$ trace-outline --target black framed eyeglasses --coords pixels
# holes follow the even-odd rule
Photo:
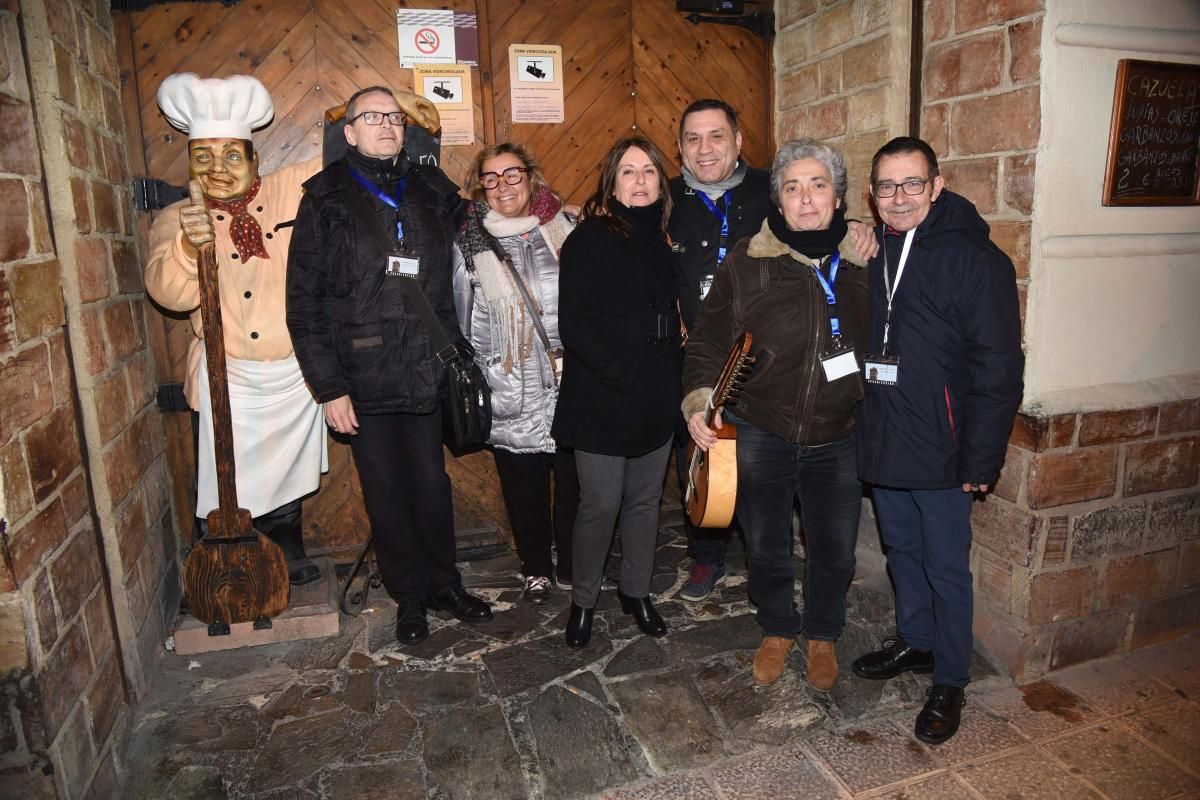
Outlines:
[[[349,119],[347,124],[352,124],[359,119],[362,119],[367,126],[377,126],[381,125],[385,117],[393,127],[403,127],[406,123],[407,117],[405,113],[401,111],[387,113],[375,111],[364,111],[354,117]]]
[[[521,183],[529,168],[523,167],[511,167],[506,169],[501,173],[491,172],[483,173],[478,176],[481,186],[488,190],[495,189],[499,184],[501,176],[508,185],[517,185]]]
[[[898,188],[903,187],[904,195],[919,196],[924,192],[925,185],[933,181],[936,176],[925,179],[910,179],[897,184],[889,182],[880,183],[873,185],[873,193],[878,198],[889,198],[895,196]]]

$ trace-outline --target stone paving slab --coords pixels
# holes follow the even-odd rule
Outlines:
[[[1200,704],[1178,700],[1142,713],[1128,720],[1127,724],[1146,741],[1176,760],[1179,764],[1196,772],[1200,772]]]
[[[1018,687],[1011,686],[986,693],[979,698],[979,703],[1007,721],[1031,739],[1039,739],[1060,734],[1098,721],[1104,716],[1080,696],[1048,679]]]
[[[1110,797],[1143,800],[1163,800],[1174,797],[1186,791],[1200,791],[1200,778],[1181,769],[1134,736],[1131,730],[1115,719],[1044,745],[1044,749],[1067,764],[1069,768]]]
[[[550,798],[568,798],[585,797],[603,789],[632,782],[647,775],[649,767],[639,745],[624,730],[619,720],[608,709],[583,695],[558,687],[551,687],[530,704],[528,711],[530,727],[534,732],[544,785],[544,796]]]
[[[882,721],[870,725],[823,733],[810,739],[808,743],[811,748],[852,792],[861,792],[900,782],[934,770],[937,766],[925,748],[890,721]]]
[[[683,671],[638,676],[610,684],[608,688],[620,708],[625,722],[641,743],[653,765],[662,772],[672,772],[701,766],[726,756],[714,717],[697,690]]]
[[[805,798],[809,800],[838,800],[844,796],[841,789],[811,756],[798,746],[735,759],[709,770],[714,783],[724,796],[746,800],[776,800],[787,797]]]
[[[1073,668],[1020,688],[1010,685],[976,653],[962,730],[945,746],[928,748],[911,736],[912,722],[924,701],[929,677],[908,675],[877,683],[853,677],[848,664],[893,631],[892,599],[883,575],[864,575],[849,588],[847,628],[837,646],[841,676],[832,693],[815,692],[806,682],[804,641],[790,653],[783,677],[773,687],[755,687],[749,674],[761,635],[748,600],[741,542],[731,544],[729,579],[701,604],[673,599],[690,569],[680,530],[667,526],[660,534],[655,601],[669,630],[661,640],[642,636],[611,590],[601,593],[592,643],[571,651],[561,639],[571,595],[556,590],[542,607],[523,603],[513,557],[464,565],[464,580],[494,605],[495,620],[476,627],[431,615],[431,637],[415,647],[400,647],[394,637],[395,603],[376,592],[361,617],[344,617],[337,637],[186,658],[164,657],[153,694],[138,707],[130,736],[129,770],[120,800],[170,797],[179,800],[340,800],[344,798],[590,800],[817,800],[830,799],[970,800],[1200,800],[1200,634],[1117,659]],[[619,554],[607,566],[610,577],[619,570]]]
[[[986,798],[1052,798],[1056,800],[1097,800],[1100,796],[1055,758],[1040,750],[1022,750],[1022,751],[959,769],[958,773],[969,785]]]

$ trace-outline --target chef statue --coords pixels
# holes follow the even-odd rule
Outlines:
[[[305,385],[286,326],[285,277],[292,227],[305,181],[322,168],[320,157],[260,176],[251,133],[273,120],[273,103],[263,83],[248,75],[208,80],[186,73],[168,76],[159,87],[157,102],[170,124],[188,136],[189,198],[166,207],[153,222],[144,282],[151,297],[164,308],[190,314],[194,338],[189,347],[184,392],[190,407],[198,412],[197,523],[203,534],[208,513],[218,506],[212,418],[203,336],[197,256],[200,245],[215,241],[233,435],[238,505],[251,511],[253,527],[279,545],[287,559],[290,583],[301,586],[321,578],[318,566],[306,557],[302,535],[301,498],[317,490],[321,473],[327,470],[327,438],[322,411]],[[400,92],[396,98],[412,120],[432,130],[438,127],[437,113],[428,99]]]

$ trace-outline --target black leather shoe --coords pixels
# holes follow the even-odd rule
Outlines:
[[[666,634],[667,630],[662,618],[652,605],[648,596],[643,598],[633,598],[618,592],[623,613],[633,615],[639,629],[646,635],[657,638]]]
[[[591,637],[594,609],[590,608],[585,609],[572,603],[565,633],[566,642],[569,647],[576,648],[584,648],[589,642]]]
[[[292,586],[304,586],[321,579],[321,571],[317,564],[308,558],[302,558],[287,562],[289,582]]]
[[[419,601],[414,599],[401,604],[397,611],[396,636],[401,645],[410,645],[417,644],[429,636],[429,629],[423,605]]]
[[[964,688],[945,685],[934,685],[926,692],[929,698],[916,719],[915,726],[915,734],[918,739],[928,744],[941,744],[954,736],[960,726],[961,710],[965,703]]]
[[[428,607],[438,610],[446,611],[461,621],[473,624],[479,624],[492,620],[491,607],[484,601],[468,593],[461,584],[455,584],[449,588],[430,596]]]
[[[906,672],[925,674],[933,672],[934,660],[932,651],[924,651],[915,649],[900,637],[889,637],[882,642],[882,649],[865,654],[852,663],[852,672],[861,677],[871,679],[889,679]]]

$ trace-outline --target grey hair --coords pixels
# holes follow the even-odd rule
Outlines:
[[[847,186],[847,176],[844,156],[839,150],[813,139],[794,139],[783,144],[776,154],[771,171],[771,200],[777,206],[779,205],[784,172],[790,164],[796,161],[810,158],[819,161],[827,168],[831,176],[838,200],[844,203]]]

